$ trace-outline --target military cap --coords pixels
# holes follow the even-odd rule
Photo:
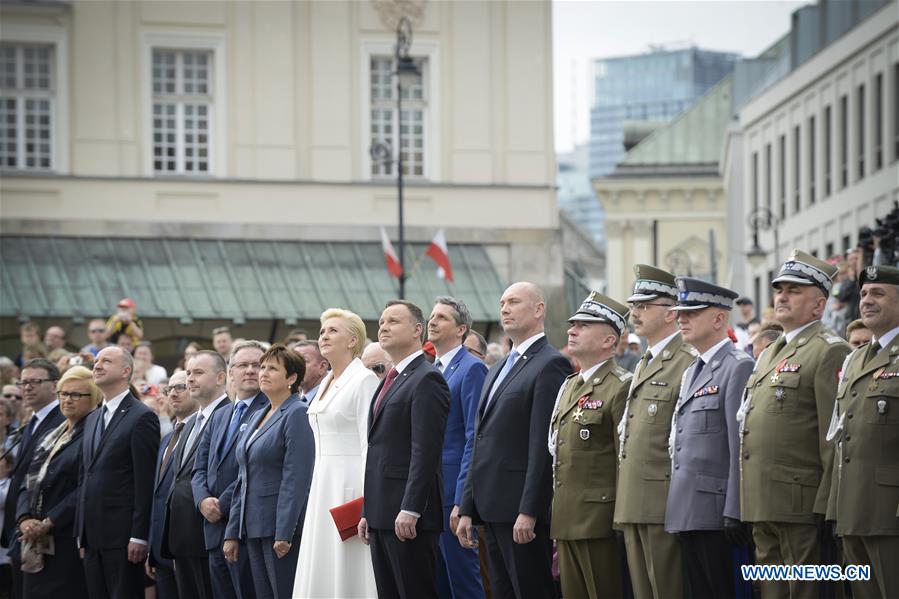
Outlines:
[[[699,279],[688,277],[677,277],[678,299],[677,305],[669,309],[677,311],[690,310],[698,310],[710,307],[716,307],[731,310],[738,294],[729,289]]]
[[[642,264],[637,264],[633,267],[636,278],[632,294],[626,301],[631,302],[643,302],[662,297],[677,299],[677,290],[674,275],[650,265]]]
[[[820,288],[826,295],[830,294],[833,284],[833,279],[838,271],[837,267],[799,250],[794,249],[782,267],[777,277],[772,281],[772,285],[783,282],[788,282],[800,285],[814,285]]]
[[[569,318],[569,322],[579,321],[584,322],[596,322],[609,324],[616,331],[619,336],[626,330],[626,320],[629,314],[629,309],[625,306],[606,296],[592,291],[574,315]]]
[[[860,288],[867,283],[875,283],[899,285],[899,268],[885,265],[875,266],[867,266],[859,275],[858,282]]]

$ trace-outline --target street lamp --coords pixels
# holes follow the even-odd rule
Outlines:
[[[370,148],[370,155],[374,161],[389,164],[396,164],[397,170],[398,216],[398,260],[402,271],[399,277],[399,298],[404,300],[406,276],[404,257],[404,210],[403,195],[404,185],[403,178],[404,172],[403,157],[408,148],[404,147],[402,99],[404,88],[417,82],[421,72],[413,58],[409,56],[412,34],[411,22],[405,17],[401,17],[397,26],[395,52],[395,70],[393,74],[396,80],[397,122],[397,131],[395,137],[399,146],[395,154],[389,141],[374,141]]]
[[[758,206],[749,214],[747,222],[753,233],[753,245],[746,254],[747,259],[752,267],[756,268],[764,264],[769,253],[761,247],[759,243],[759,230],[765,231],[772,230],[774,238],[774,245],[773,252],[776,264],[779,245],[779,229],[780,221],[769,208]]]

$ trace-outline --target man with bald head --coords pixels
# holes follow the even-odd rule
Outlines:
[[[529,282],[518,282],[506,289],[500,300],[501,325],[513,344],[509,356],[493,365],[487,375],[478,406],[472,459],[459,510],[460,519],[456,534],[463,547],[470,548],[477,544],[473,524],[485,524],[492,596],[499,598],[556,597],[551,570],[552,552],[549,529],[552,488],[551,463],[546,444],[546,434],[558,389],[571,370],[570,362],[548,343],[544,333],[545,299],[539,287]]]
[[[81,485],[78,492],[75,530],[84,558],[84,564],[90,597],[100,599],[143,598],[144,561],[147,556],[156,459],[160,438],[159,421],[155,413],[130,392],[130,382],[133,371],[133,360],[130,354],[119,347],[106,347],[98,353],[93,368],[94,380],[105,398],[101,406],[87,417],[83,436]]]
[[[366,368],[373,371],[382,381],[385,378],[388,372],[394,365],[390,357],[384,349],[376,341],[366,346],[362,354],[361,359]]]

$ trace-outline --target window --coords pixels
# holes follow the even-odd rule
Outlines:
[[[786,135],[781,135],[779,138],[779,179],[780,219],[783,220],[786,216],[786,191],[787,187],[786,180]]]
[[[843,95],[840,99],[840,146],[839,150],[840,172],[840,188],[843,189],[848,185],[848,95]]]
[[[793,144],[794,148],[793,165],[794,177],[793,175],[794,187],[794,202],[793,213],[798,214],[801,209],[801,195],[800,191],[801,183],[801,144],[800,125],[795,125],[793,133]]]
[[[829,105],[825,107],[824,116],[824,197],[830,197],[832,190],[832,109]]]
[[[428,114],[429,100],[427,91],[428,61],[424,58],[414,59],[421,73],[415,82],[403,86],[401,118],[397,119],[395,68],[393,57],[373,55],[370,59],[370,128],[371,142],[387,142],[393,150],[399,147],[399,154],[403,164],[403,175],[422,177],[426,175],[425,170],[426,126]],[[395,174],[394,167],[390,161],[372,161],[370,173],[374,176],[391,176]]]
[[[808,120],[808,136],[809,146],[808,153],[809,199],[809,204],[813,205],[816,200],[815,191],[816,193],[815,184],[816,171],[815,166],[816,150],[815,141],[815,117],[811,116]]]
[[[56,86],[54,46],[45,44],[0,44],[0,169],[47,171],[55,169],[54,144]]]
[[[826,259],[827,258],[834,256],[834,244],[831,242],[826,244],[825,255]]]
[[[894,63],[893,92],[892,104],[894,108],[893,123],[894,128],[893,135],[894,139],[893,160],[899,160],[899,63]]]
[[[753,280],[754,294],[754,301],[756,306],[761,306],[761,279],[759,276],[755,276]]]
[[[845,235],[842,239],[842,250],[844,254],[850,250],[851,248],[851,238],[849,235]]]
[[[752,155],[752,172],[751,176],[752,192],[753,210],[757,212],[759,205],[758,180],[758,153],[754,152]]]
[[[881,169],[883,165],[883,77],[882,73],[878,73],[875,77],[874,84],[873,100],[874,130],[874,149],[873,166],[872,171],[877,171]]]
[[[771,212],[772,206],[772,147],[770,143],[766,145],[765,152],[765,188],[766,208]]]
[[[212,52],[205,50],[186,50],[152,49],[152,143],[153,167],[154,173],[175,174],[209,174],[212,166],[211,143],[211,133],[213,118],[213,83]]]
[[[865,89],[864,84],[858,86],[857,93],[857,137],[858,163],[857,180],[864,178],[865,172]]]

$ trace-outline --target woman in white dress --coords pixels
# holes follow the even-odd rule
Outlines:
[[[348,598],[373,598],[377,595],[369,548],[355,536],[342,542],[329,510],[359,497],[363,491],[364,465],[367,447],[368,412],[371,400],[379,382],[377,376],[365,367],[360,359],[365,338],[364,324],[359,316],[349,311],[330,308],[321,315],[320,352],[330,362],[331,370],[321,383],[315,398],[309,403],[308,416],[315,438],[316,457],[293,593],[295,599]]]

